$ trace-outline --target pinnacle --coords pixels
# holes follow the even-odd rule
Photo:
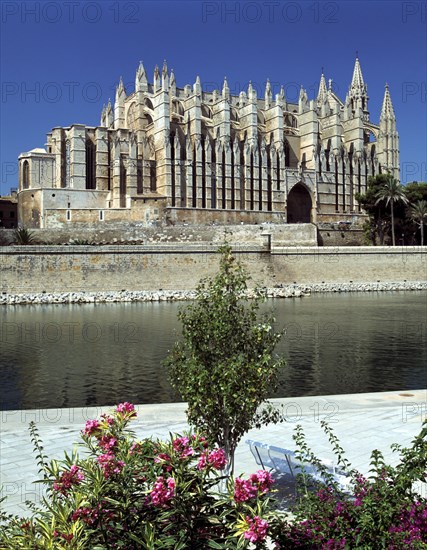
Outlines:
[[[366,86],[365,85],[358,57],[356,57],[352,80],[351,84],[351,88],[358,88],[362,89]]]
[[[381,113],[381,118],[386,117],[395,118],[395,115],[390,95],[388,83],[386,83],[384,96]]]

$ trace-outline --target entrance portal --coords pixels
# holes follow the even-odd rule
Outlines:
[[[293,187],[288,196],[287,203],[287,223],[311,223],[311,215],[312,203],[310,194],[303,184],[298,184]]]

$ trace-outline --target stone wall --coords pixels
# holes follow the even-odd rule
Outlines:
[[[30,229],[39,243],[58,244],[71,244],[75,241],[85,241],[96,244],[136,243],[140,244],[163,243],[212,242],[220,244],[225,240],[237,244],[242,243],[262,246],[265,241],[264,233],[272,234],[272,239],[288,246],[315,246],[317,242],[316,227],[312,224],[262,224],[256,225],[244,224],[221,226],[215,224],[205,225],[182,224],[168,227],[154,223],[150,226],[136,223],[122,223],[116,222],[82,227],[70,226],[65,228],[47,229]],[[9,242],[11,233],[6,231],[9,235]]]
[[[217,243],[196,243],[96,247],[92,246],[72,246],[66,247],[46,246],[0,247],[0,292],[7,294],[82,291],[86,292],[154,290],[193,290],[201,278],[216,273],[218,266]],[[301,284],[323,283],[422,281],[426,278],[427,262],[427,247],[395,247],[296,247],[290,248],[273,245],[270,251],[267,241],[264,246],[233,245],[236,255],[248,269],[253,281],[267,287],[296,283]]]
[[[361,229],[341,229],[335,228],[321,229],[318,230],[318,242],[319,246],[362,246],[367,244],[365,238],[365,232]]]

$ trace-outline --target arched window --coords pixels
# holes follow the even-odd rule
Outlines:
[[[86,189],[96,189],[96,154],[95,145],[93,141],[88,137],[86,140]]]
[[[68,139],[65,143],[65,157],[64,162],[65,160],[64,175],[64,187],[70,187],[70,181],[71,165],[70,167],[71,161],[71,151],[70,142]]]
[[[25,189],[29,188],[30,183],[29,178],[29,163],[26,159],[23,163],[23,189]]]
[[[285,137],[284,142],[284,149],[285,163],[285,167],[290,167],[290,148],[288,140]]]

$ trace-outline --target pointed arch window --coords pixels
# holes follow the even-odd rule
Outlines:
[[[28,189],[30,185],[29,170],[29,164],[28,160],[25,160],[23,163],[23,189]]]
[[[71,148],[70,141],[66,139],[65,146],[65,157],[64,162],[65,160],[64,175],[64,183],[63,187],[70,187],[71,162]]]
[[[96,176],[95,178],[96,171],[95,167],[96,163],[96,154],[95,145],[91,138],[88,137],[86,140],[86,189],[96,189]]]
[[[290,167],[290,146],[288,141],[285,137],[284,142],[284,149],[285,163],[285,167],[288,168]]]

